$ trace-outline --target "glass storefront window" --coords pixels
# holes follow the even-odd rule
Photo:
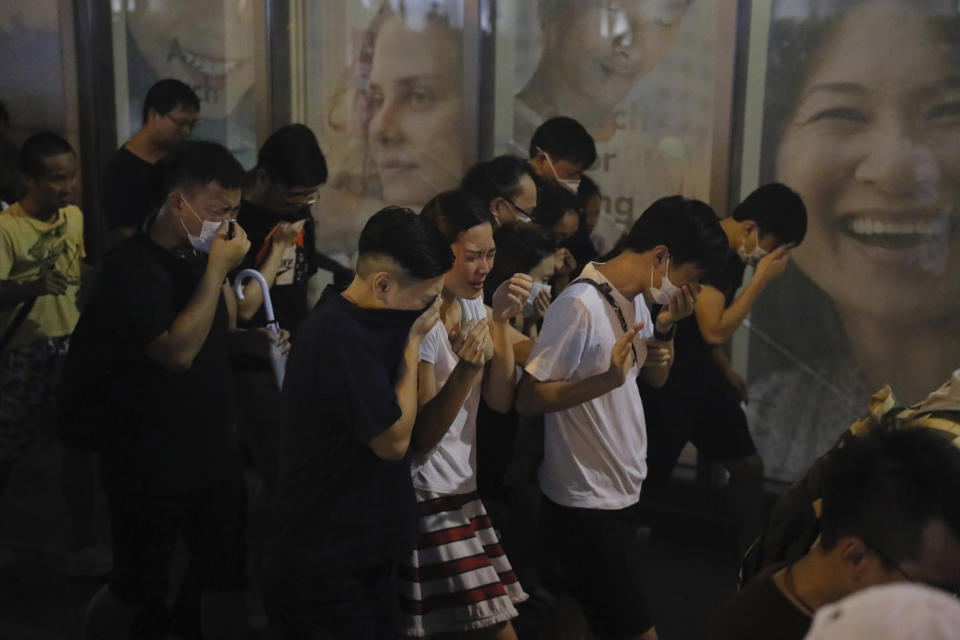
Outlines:
[[[263,4],[252,0],[218,0],[214,2],[198,2],[194,0],[111,0],[117,115],[117,139],[119,145],[141,126],[143,99],[150,86],[161,78],[176,78],[190,85],[198,95],[201,103],[201,118],[193,137],[215,140],[225,144],[246,167],[255,165],[257,145],[254,89],[257,65],[264,53],[256,48],[263,26]]]

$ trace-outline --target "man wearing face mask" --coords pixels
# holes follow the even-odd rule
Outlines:
[[[770,183],[755,190],[721,223],[728,242],[728,250],[723,269],[705,282],[693,316],[681,322],[676,343],[676,361],[668,383],[659,389],[640,384],[650,435],[648,488],[663,486],[670,477],[680,452],[689,440],[706,460],[721,463],[730,473],[731,504],[737,521],[739,552],[743,553],[762,527],[762,492],[763,464],[754,444],[740,403],[748,401],[745,381],[731,366],[726,346],[762,291],[784,271],[789,257],[789,249],[802,241],[806,231],[806,209],[800,197],[784,184]],[[747,265],[755,267],[752,278],[738,295]]]
[[[548,307],[541,332],[530,355],[515,399],[519,413],[545,413],[544,460],[539,472],[546,536],[560,560],[572,591],[597,637],[656,639],[657,635],[642,592],[643,572],[634,537],[636,509],[646,472],[647,445],[643,406],[634,380],[639,376],[653,386],[663,385],[671,369],[675,323],[692,314],[701,279],[713,271],[724,257],[727,241],[713,210],[703,202],[672,196],[655,201],[640,217],[624,241],[621,253],[603,263],[590,262],[579,277]],[[653,302],[664,306],[654,322],[648,307]]]
[[[530,141],[528,162],[538,176],[554,180],[575,195],[578,191],[580,180],[584,171],[595,163],[597,156],[594,140],[582,125],[571,117],[558,116],[549,119],[537,127]]]
[[[203,629],[214,637],[239,637],[245,584],[243,524],[244,495],[241,462],[235,434],[236,398],[229,356],[237,334],[230,333],[226,276],[245,256],[250,242],[235,220],[247,174],[226,148],[210,141],[185,145],[173,160],[164,203],[140,232],[106,256],[100,285],[79,321],[74,343],[99,357],[87,365],[88,377],[97,381],[87,400],[105,406],[97,424],[101,479],[107,498],[115,551],[115,567],[108,584],[91,599],[84,620],[84,638],[123,637],[135,616],[143,625],[163,611],[173,553],[181,537],[190,553],[191,570],[202,590]]]

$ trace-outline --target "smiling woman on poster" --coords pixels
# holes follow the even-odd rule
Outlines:
[[[916,402],[960,363],[960,20],[957,2],[925,0],[878,0],[854,2],[777,2],[774,7],[768,58],[762,165],[768,173],[760,179],[783,181],[801,194],[810,213],[807,240],[794,251],[795,263],[778,287],[754,309],[750,364],[752,416],[756,439],[773,474],[790,481],[831,444],[841,426],[855,417],[869,393],[889,383],[903,403]]]

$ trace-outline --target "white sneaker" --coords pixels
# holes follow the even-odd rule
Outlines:
[[[68,577],[103,577],[111,570],[113,562],[112,555],[105,547],[97,545],[91,545],[81,549],[68,551],[63,574]]]

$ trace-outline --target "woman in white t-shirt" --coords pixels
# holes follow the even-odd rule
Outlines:
[[[512,343],[520,335],[510,328],[508,319],[520,311],[531,290],[532,278],[518,273],[502,284],[492,296],[493,309],[483,304],[483,285],[494,261],[493,218],[486,205],[463,191],[450,191],[436,196],[422,211],[449,240],[455,256],[454,266],[445,276],[439,322],[425,337],[421,346],[419,372],[419,415],[411,444],[414,454],[411,471],[420,511],[421,540],[399,567],[399,601],[402,618],[400,632],[407,636],[421,637],[450,632],[465,637],[480,633],[503,640],[517,638],[509,621],[518,614],[513,604],[526,599],[476,490],[476,417],[481,394],[491,409],[507,412],[512,406],[516,380]]]

